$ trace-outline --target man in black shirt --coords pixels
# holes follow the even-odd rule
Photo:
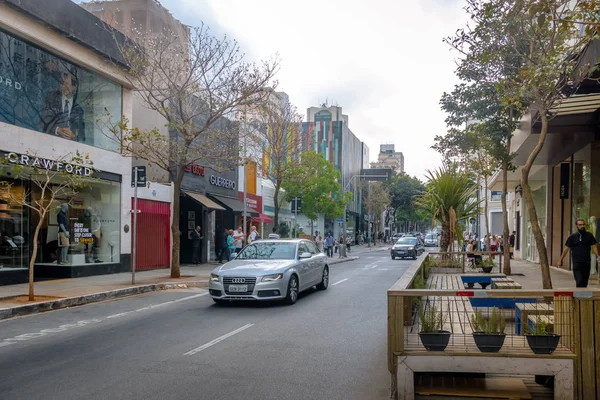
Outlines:
[[[572,253],[573,269],[573,273],[576,283],[576,287],[587,287],[591,268],[591,250],[593,250],[596,256],[596,261],[598,258],[598,253],[597,242],[592,233],[585,231],[585,221],[579,218],[576,223],[577,231],[567,239],[565,246],[558,264],[559,268],[561,266],[564,258],[570,249]]]

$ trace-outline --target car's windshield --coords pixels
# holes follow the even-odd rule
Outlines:
[[[426,239],[432,240],[435,239],[435,236],[431,234],[430,234],[426,236]]]
[[[402,237],[404,238],[400,238],[396,243],[397,244],[416,244],[416,238],[412,237]]]
[[[241,253],[235,258],[237,259],[269,260],[284,259],[294,259],[295,255],[296,243],[274,242],[258,242],[250,245],[243,249]]]

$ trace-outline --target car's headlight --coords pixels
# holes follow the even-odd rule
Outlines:
[[[283,274],[279,273],[280,274],[275,274],[263,276],[261,281],[265,282],[274,281],[275,281],[283,279]]]
[[[414,250],[414,247],[409,247],[408,250],[410,251]]]
[[[211,281],[215,282],[219,282],[219,276],[217,274],[211,273],[210,280]]]

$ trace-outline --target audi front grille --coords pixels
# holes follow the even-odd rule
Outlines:
[[[223,284],[255,284],[256,282],[256,277],[223,277]]]

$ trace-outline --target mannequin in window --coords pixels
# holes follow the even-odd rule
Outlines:
[[[59,264],[68,264],[67,256],[69,247],[69,241],[70,235],[68,230],[69,228],[67,213],[68,209],[68,204],[65,203],[61,205],[60,212],[58,213],[57,220],[59,226],[58,237],[58,244],[60,251],[60,255]]]

